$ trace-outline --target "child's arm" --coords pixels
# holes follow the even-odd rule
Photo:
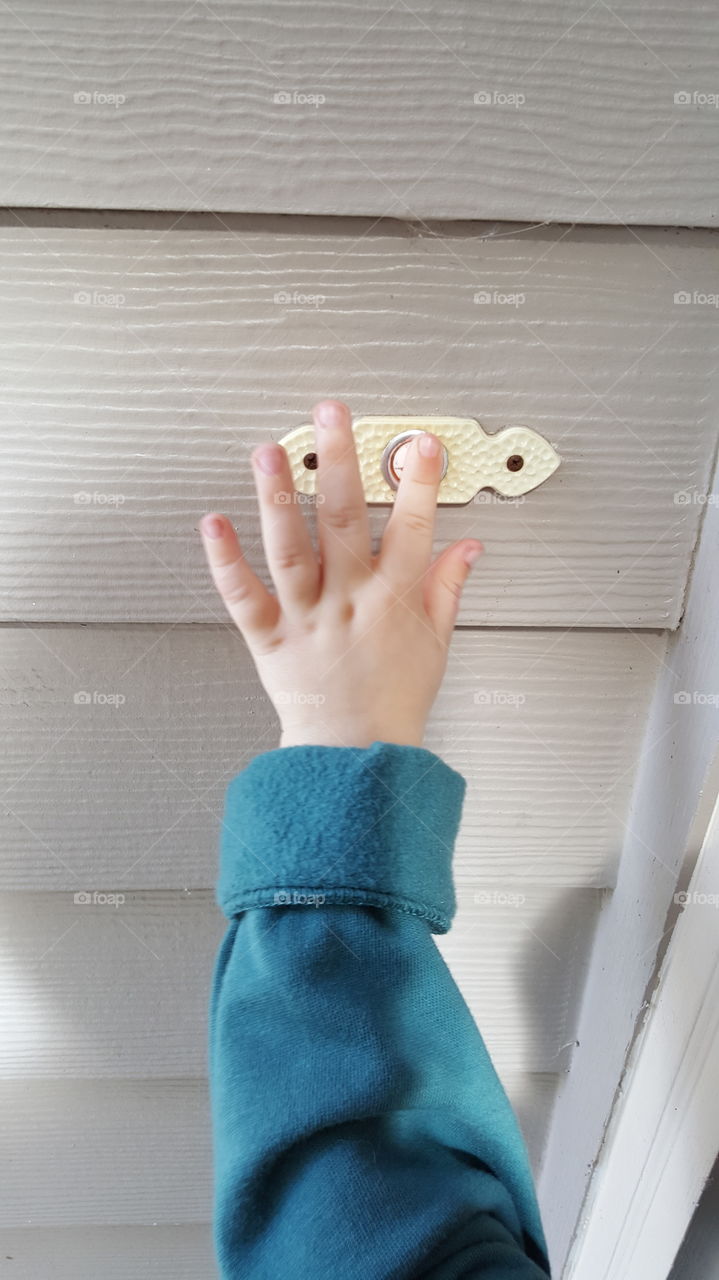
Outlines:
[[[226,802],[218,899],[230,922],[214,971],[210,1033],[210,1075],[215,1155],[215,1240],[223,1277],[387,1280],[391,1278],[530,1280],[548,1275],[542,1230],[524,1144],[483,1042],[431,936],[448,928],[454,911],[450,858],[461,812],[465,779],[421,745],[425,721],[442,677],[469,551],[478,544],[460,541],[431,563],[433,521],[439,478],[438,457],[423,456],[413,444],[379,557],[373,556],[348,411],[328,401],[317,408],[319,561],[297,504],[276,499],[294,492],[286,457],[278,445],[254,453],[265,549],[278,597],[271,596],[244,562],[231,526],[219,516],[202,521],[213,577],[250,648],[282,721],[281,747],[258,756],[230,784]],[[266,451],[280,462],[275,472],[258,469],[258,454]]]

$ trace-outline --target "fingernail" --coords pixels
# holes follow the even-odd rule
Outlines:
[[[462,555],[466,564],[471,567],[481,554],[482,548],[481,544],[477,544],[467,547]]]
[[[345,409],[336,402],[330,401],[326,401],[319,404],[316,408],[316,414],[319,425],[326,428],[333,428],[343,425],[345,418]]]
[[[427,433],[420,438],[419,445],[419,450],[422,455],[426,457],[435,457],[439,454],[440,442],[436,437]]]
[[[201,523],[201,531],[207,538],[216,539],[222,537],[224,532],[224,522],[221,517],[214,515],[209,515],[202,518]]]
[[[278,474],[281,470],[283,459],[283,452],[279,446],[273,445],[268,445],[260,448],[254,453],[253,457],[257,465],[264,473],[269,475]]]

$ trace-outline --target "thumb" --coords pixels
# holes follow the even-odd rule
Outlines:
[[[453,544],[438,556],[425,578],[424,599],[425,607],[439,637],[449,646],[458,611],[463,588],[471,567],[484,548],[478,540],[472,539]]]

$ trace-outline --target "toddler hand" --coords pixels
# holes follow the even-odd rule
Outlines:
[[[315,405],[318,560],[295,492],[286,451],[276,443],[259,446],[252,455],[265,554],[277,595],[269,592],[244,560],[233,526],[223,515],[205,515],[201,527],[206,554],[217,589],[250,650],[261,681],[281,718],[281,747],[311,743],[339,746],[369,746],[374,740],[421,746],[428,714],[442,680],[462,587],[482,544],[471,538],[453,544],[432,562],[432,541],[441,468],[439,440],[427,432],[412,441],[379,554],[372,556],[369,523],[348,407],[331,399]]]

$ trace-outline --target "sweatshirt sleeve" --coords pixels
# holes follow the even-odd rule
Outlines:
[[[545,1242],[524,1141],[477,1027],[431,936],[448,930],[455,911],[451,859],[465,792],[465,779],[428,749],[377,741],[364,748],[309,745],[275,749],[256,757],[227,787],[217,898],[229,924],[216,961],[211,996],[209,1059],[215,1178],[214,1241],[222,1280],[415,1280],[541,1280],[549,1275]]]

